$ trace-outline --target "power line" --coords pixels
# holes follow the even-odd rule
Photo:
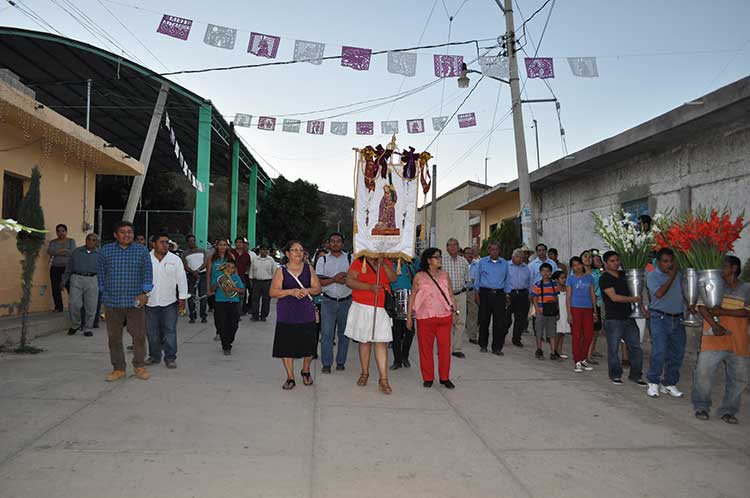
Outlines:
[[[27,17],[44,30],[48,32],[53,31],[61,36],[64,36],[63,33],[58,30],[32,9],[24,4],[22,4],[20,0],[12,1],[13,0],[8,0],[9,5],[16,8]]]
[[[450,122],[455,116],[464,104],[473,93],[478,86],[480,82],[484,79],[484,75],[482,75],[456,109],[446,122]],[[445,125],[441,129],[429,144],[424,149],[428,149],[440,136],[445,128]]]
[[[519,29],[515,30],[518,32],[520,30],[525,30],[525,26],[540,12],[553,0],[546,0],[529,18],[524,21],[523,22]]]

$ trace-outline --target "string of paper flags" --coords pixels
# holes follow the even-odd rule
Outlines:
[[[195,177],[189,167],[182,153],[169,117],[169,114],[165,111],[164,125],[169,132],[171,142],[174,148],[174,152],[183,173],[194,188],[200,192],[203,192],[205,188],[204,184]]]
[[[277,58],[282,39],[278,36],[251,31],[246,51],[254,56],[272,59]],[[205,44],[222,49],[233,50],[237,43],[238,29],[208,23],[203,38]],[[387,72],[408,77],[416,76],[417,53],[408,51],[388,51],[387,56]],[[181,17],[164,14],[157,28],[157,33],[187,42],[192,30],[193,20]],[[341,66],[360,71],[369,71],[373,49],[343,45],[339,59]],[[324,57],[325,43],[298,39],[294,41],[293,61],[321,65]],[[433,54],[433,70],[436,78],[459,77],[465,60],[462,55]],[[553,57],[527,57],[524,61],[528,78],[550,79],[555,77]],[[566,59],[573,76],[587,78],[594,78],[599,76],[595,57],[571,57]],[[507,58],[497,55],[479,57],[479,63],[483,73],[489,76],[509,78]]]

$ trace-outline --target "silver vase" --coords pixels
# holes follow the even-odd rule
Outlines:
[[[693,268],[687,268],[681,271],[681,286],[685,302],[688,307],[688,309],[685,314],[684,323],[687,326],[702,326],[702,318],[696,313],[691,312],[690,307],[694,308],[697,304],[699,296],[698,277],[698,272]]]
[[[645,281],[645,269],[629,269],[625,271],[625,276],[630,294],[632,297],[643,297],[643,293]],[[641,319],[645,318],[641,310],[641,306],[636,303],[633,303],[632,308],[633,310],[629,317],[635,319]]]
[[[723,297],[723,280],[721,274],[721,270],[717,269],[709,270],[698,270],[698,288],[700,299],[707,308],[720,307]]]

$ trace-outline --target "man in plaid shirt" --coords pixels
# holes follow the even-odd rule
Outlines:
[[[125,377],[126,363],[122,339],[123,327],[127,324],[128,333],[132,336],[134,349],[133,364],[136,378],[147,380],[150,376],[145,367],[145,315],[144,306],[148,299],[148,293],[153,289],[152,268],[149,252],[144,246],[134,243],[134,234],[132,222],[120,221],[114,227],[114,234],[116,241],[103,246],[99,252],[98,275],[99,288],[102,293],[102,302],[107,308],[107,326],[110,355],[113,371],[107,376],[106,381],[115,381]]]
[[[454,238],[450,238],[447,242],[446,246],[447,254],[442,257],[442,267],[448,274],[454,289],[452,289],[458,312],[453,321],[452,328],[451,338],[452,356],[459,358],[465,358],[462,348],[462,336],[465,329],[466,321],[466,284],[469,279],[469,266],[467,261],[459,252],[459,242]]]

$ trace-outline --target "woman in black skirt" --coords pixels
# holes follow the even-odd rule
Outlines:
[[[304,262],[304,249],[299,241],[290,241],[284,249],[287,263],[276,271],[270,287],[270,296],[277,299],[277,320],[273,348],[273,357],[282,359],[287,376],[283,389],[288,390],[295,387],[293,364],[295,358],[303,358],[302,378],[305,385],[313,385],[310,366],[316,346],[315,341],[315,306],[312,297],[322,292],[318,278],[309,264]]]

